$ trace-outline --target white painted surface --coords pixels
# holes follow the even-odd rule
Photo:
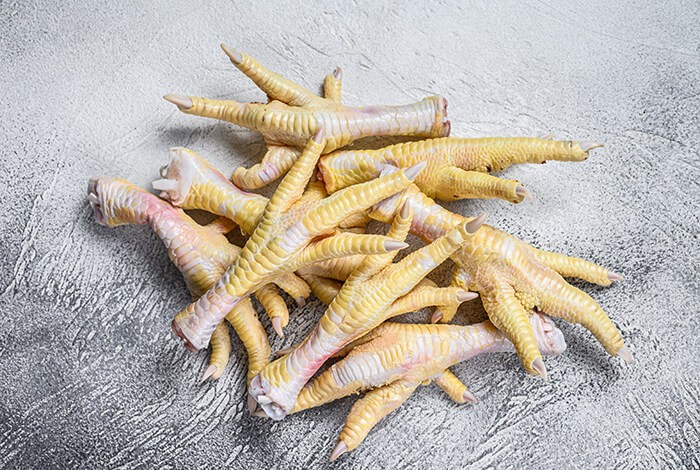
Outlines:
[[[189,146],[225,171],[259,161],[263,146],[258,136],[226,124],[184,115],[160,98],[170,92],[255,100],[264,98],[217,47],[223,41],[250,53],[270,67],[317,90],[324,75],[340,64],[344,71],[344,101],[353,104],[402,104],[436,92],[448,97],[453,136],[553,134],[561,138],[604,141],[606,147],[584,163],[518,167],[505,173],[526,183],[536,200],[516,206],[497,201],[451,203],[446,206],[467,214],[489,211],[490,223],[540,247],[592,259],[621,273],[628,280],[607,289],[576,283],[603,304],[630,344],[638,362],[629,368],[608,357],[585,330],[560,323],[570,344],[565,356],[545,360],[551,377],[547,383],[526,377],[513,354],[479,358],[456,369],[481,401],[476,407],[454,405],[434,386],[421,388],[406,405],[378,425],[362,446],[333,468],[430,467],[463,468],[698,466],[700,414],[698,207],[700,96],[700,6],[696,1],[547,3],[531,0],[523,2],[415,2],[411,5],[339,2],[307,6],[294,2],[118,2],[1,2],[0,7],[0,80],[3,98],[0,116],[1,247],[0,306],[5,322],[0,335],[0,462],[9,466],[205,467],[224,464],[244,468],[324,466],[353,398],[275,423],[247,417],[243,395],[245,363],[238,340],[226,376],[214,384],[197,385],[206,354],[190,354],[170,336],[169,319],[189,301],[185,286],[157,239],[145,228],[106,229],[95,225],[84,194],[89,176],[113,174],[146,186],[167,161],[169,146]],[[319,302],[294,313],[285,343],[274,340],[273,349],[298,342],[320,314]],[[445,281],[448,271],[443,267],[434,279]]]

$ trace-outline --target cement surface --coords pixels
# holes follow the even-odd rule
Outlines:
[[[527,2],[419,2],[385,5],[370,1],[334,3],[157,1],[80,2],[0,1],[0,201],[0,240],[2,267],[0,274],[0,464],[12,468],[200,468],[220,466],[239,468],[571,468],[675,468],[700,466],[699,228],[700,129],[700,5],[697,1]],[[546,359],[549,382],[526,376],[514,355],[501,354],[474,360],[455,369],[481,400],[477,406],[455,406],[436,386],[422,387],[409,402],[378,425],[359,448],[332,466],[326,462],[354,397],[276,423],[247,416],[243,397],[246,361],[237,338],[228,371],[220,381],[198,385],[207,354],[190,354],[171,336],[169,320],[190,301],[183,282],[160,243],[147,227],[102,228],[95,223],[85,196],[89,176],[117,175],[144,186],[156,178],[170,146],[191,146],[224,171],[258,162],[264,145],[257,135],[225,123],[183,115],[160,97],[168,92],[257,101],[264,98],[219,50],[219,42],[227,42],[315,90],[325,74],[338,65],[344,69],[344,100],[352,104],[402,104],[436,93],[448,97],[453,136],[553,134],[562,139],[599,140],[606,145],[585,162],[519,166],[504,173],[525,183],[535,198],[518,206],[498,201],[468,201],[446,205],[466,215],[489,211],[489,222],[537,246],[593,260],[622,274],[627,280],[607,289],[575,283],[598,300],[621,330],[637,360],[631,368],[608,356],[586,330],[559,322],[570,345],[564,356]],[[274,349],[298,342],[323,311],[314,300],[293,313],[286,341],[272,340]],[[445,282],[447,266],[433,276]]]

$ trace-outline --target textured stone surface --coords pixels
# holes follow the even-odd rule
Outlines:
[[[203,467],[223,464],[243,468],[324,466],[353,398],[276,423],[248,417],[242,397],[246,363],[237,340],[229,369],[219,382],[197,385],[206,354],[190,354],[171,337],[169,321],[190,300],[183,283],[159,242],[146,227],[107,229],[95,225],[84,195],[90,175],[116,175],[144,186],[156,177],[171,145],[191,146],[226,171],[259,160],[263,143],[253,134],[222,123],[182,115],[160,97],[169,92],[260,100],[262,96],[228,61],[217,45],[224,40],[311,87],[319,87],[323,76],[339,64],[345,71],[344,99],[351,104],[400,104],[437,92],[449,98],[453,135],[534,135],[553,132],[557,137],[600,140],[607,146],[584,163],[518,167],[506,173],[528,185],[536,200],[516,206],[497,201],[448,204],[463,213],[490,212],[490,223],[541,247],[588,258],[621,272],[628,280],[607,290],[577,283],[601,302],[619,326],[638,360],[631,368],[607,356],[583,328],[562,325],[570,346],[565,356],[547,359],[549,383],[527,377],[512,354],[478,359],[455,369],[481,400],[477,407],[453,405],[435,386],[421,388],[407,404],[381,423],[358,450],[343,458],[337,468],[404,467],[484,468],[559,467],[698,467],[700,444],[699,252],[700,7],[697,2],[587,2],[576,7],[530,0],[516,4],[424,2],[409,9],[366,2],[304,7],[296,3],[248,6],[210,2],[101,2],[0,2],[0,80],[4,104],[0,109],[0,195],[5,210],[0,214],[0,306],[5,321],[0,335],[0,463],[10,467]],[[274,348],[297,342],[320,314],[320,304],[312,302],[294,314],[286,341],[274,340]],[[434,277],[445,280],[447,267]]]

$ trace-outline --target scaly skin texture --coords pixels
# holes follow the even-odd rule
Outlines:
[[[242,103],[231,100],[213,100],[204,98],[167,95],[165,99],[175,104],[184,113],[223,120],[260,132],[266,140],[268,150],[261,163],[249,169],[237,168],[230,179],[238,186],[245,189],[259,188],[277,179],[286,173],[299,156],[300,151],[319,130],[323,129],[326,137],[324,152],[329,152],[362,138],[373,136],[396,136],[441,137],[449,135],[450,124],[447,118],[447,100],[438,96],[432,96],[413,104],[401,106],[376,106],[359,108],[342,105],[340,101],[341,91],[341,69],[326,77],[324,84],[326,98],[322,98],[301,86],[265,68],[253,58],[230,47],[221,45],[233,64],[253,81],[269,98],[269,103]]]
[[[365,334],[388,318],[429,305],[441,305],[458,303],[476,296],[471,293],[454,288],[434,289],[428,292],[414,289],[424,277],[447,258],[473,235],[482,222],[478,220],[458,225],[446,234],[427,246],[410,254],[398,263],[392,264],[395,253],[367,257],[345,282],[312,332],[291,352],[265,367],[249,386],[249,393],[260,404],[267,415],[276,420],[282,419],[292,408],[301,389],[326,360],[341,349],[349,342]],[[410,207],[406,206],[394,219],[387,236],[401,241],[406,237],[412,219]]]
[[[341,220],[350,215],[359,213],[382,200],[405,189],[424,165],[391,174],[369,182],[347,188],[327,197],[321,185],[312,185],[304,192],[325,143],[325,138],[319,134],[309,141],[301,156],[280,184],[268,203],[254,231],[240,253],[220,280],[198,300],[177,314],[173,322],[173,332],[184,340],[188,349],[197,350],[207,346],[214,329],[235,305],[260,287],[302,267],[321,260],[357,254],[385,253],[406,247],[404,243],[398,243],[385,237],[374,235],[342,234],[332,237]],[[177,186],[177,181],[173,181],[172,186]]]
[[[466,246],[452,257],[456,264],[451,285],[479,292],[490,318],[505,331],[518,346],[517,351],[527,371],[546,377],[546,369],[537,348],[529,325],[526,320],[528,314],[535,310],[541,310],[582,325],[591,331],[610,354],[619,355],[629,364],[633,359],[620,334],[603,310],[588,295],[565,282],[562,277],[577,277],[602,286],[609,286],[613,281],[622,280],[620,276],[604,268],[584,260],[536,249],[496,229],[487,226],[473,238],[472,246]],[[465,219],[442,208],[421,193],[415,186],[406,191],[412,195],[404,199],[392,198],[384,202],[372,216],[387,223],[397,207],[407,199],[417,213],[411,231],[429,243]],[[328,289],[334,285],[311,267],[302,274],[317,295],[329,296]],[[450,322],[457,310],[457,305],[438,306],[432,321]],[[332,172],[340,174],[336,181],[353,181],[335,168]]]
[[[324,276],[319,276],[314,274],[300,273],[301,277],[306,281],[314,295],[323,303],[327,305],[331,303],[342,287],[342,283],[334,279]]]
[[[223,234],[234,227],[230,221],[218,219],[206,226],[199,225],[180,209],[176,208],[146,191],[122,179],[107,177],[91,179],[88,189],[88,196],[98,223],[110,227],[131,224],[149,224],[167,248],[170,259],[183,275],[187,286],[194,300],[211,288],[238,255],[241,249],[229,243]],[[269,362],[270,348],[267,336],[249,299],[245,299],[225,316],[240,338],[247,352],[249,361],[248,380]],[[209,378],[216,379],[222,375],[228,362],[231,350],[231,343],[228,328],[222,322],[214,332],[211,343],[212,351],[209,365],[202,380]]]
[[[407,294],[395,301],[390,310],[389,317],[393,317],[405,313],[413,312],[424,308],[436,306],[440,308],[457,308],[462,302],[455,299],[454,294],[465,292],[460,289],[447,289],[439,288],[432,280],[424,278]],[[344,284],[334,279],[336,272],[323,269],[318,270],[319,274],[309,274],[305,268],[297,273],[307,282],[315,296],[324,304],[328,305],[335,299]],[[330,357],[340,357],[346,355],[348,350],[352,348],[358,341],[353,341],[335,353]],[[274,352],[276,357],[281,357],[295,349],[299,345],[294,345]]]
[[[162,178],[153,182],[154,189],[161,190],[160,196],[176,206],[186,209],[200,209],[219,215],[237,224],[246,235],[252,234],[264,212],[269,200],[263,196],[242,191],[236,187],[226,178],[195,152],[185,148],[176,147],[170,149],[170,162],[160,169]],[[258,297],[271,318],[274,329],[280,337],[284,336],[283,329],[289,323],[289,314],[284,301],[271,286],[264,286],[258,292]],[[299,305],[303,305],[309,293],[309,287],[291,272],[277,279],[277,285],[287,292]]]
[[[487,174],[493,171],[500,171],[518,163],[544,163],[549,160],[566,161],[581,161],[586,159],[590,150],[601,145],[590,142],[556,141],[544,138],[527,138],[523,137],[509,138],[458,138],[446,137],[398,144],[376,150],[339,150],[322,157],[319,163],[320,174],[329,192],[377,177],[387,164],[402,167],[408,167],[420,162],[427,162],[427,168],[417,178],[415,184],[429,197],[444,200],[453,200],[467,198],[498,198],[517,203],[522,201],[529,193],[518,181],[498,178]]]
[[[537,310],[582,325],[592,332],[609,354],[622,357],[628,363],[632,362],[632,354],[624,344],[621,334],[606,314],[590,296],[568,284],[562,277],[576,277],[603,286],[622,279],[619,275],[585,260],[536,249],[511,236],[492,227],[486,226],[452,256],[457,266],[452,285],[478,292],[491,321],[513,342],[524,368],[530,373],[539,374],[546,378],[546,370],[528,320],[528,313]],[[399,207],[408,204],[415,213],[410,231],[427,242],[437,239],[453,228],[468,220],[441,207],[421,192],[417,186],[413,185],[401,194],[383,201],[370,215],[374,218],[388,223]],[[348,180],[343,174],[354,173],[352,168],[327,168],[334,182]],[[434,319],[446,322],[452,319],[457,308],[449,307],[440,311]]]
[[[204,210],[221,216],[238,224],[243,232],[249,235],[253,232],[263,214],[269,200],[262,196],[240,190],[198,154],[186,148],[172,148],[170,154],[170,162],[161,169],[162,179],[153,182],[154,188],[161,190],[160,196],[175,205],[187,209]],[[344,281],[363,259],[365,255],[355,255],[320,261],[302,268],[297,271],[308,275],[312,274]],[[269,285],[258,290],[256,295],[270,315],[276,332],[283,337],[283,329],[288,323],[288,315],[283,299]],[[280,280],[279,285],[300,303],[309,295],[309,286],[291,273]],[[307,192],[320,198],[328,196],[322,183],[311,183]],[[361,217],[349,217],[351,225],[361,225],[370,218],[363,212]],[[363,233],[356,227],[338,231],[358,234]],[[284,314],[274,315],[280,309]],[[294,285],[302,287],[294,290]]]
[[[433,380],[458,403],[475,402],[476,398],[469,392],[467,387],[447,368],[483,353],[513,351],[513,346],[502,333],[488,322],[467,326],[384,323],[355,342],[344,359],[330,367],[302,389],[291,413],[322,405],[343,397],[370,390],[364,397],[357,401],[351,410],[331,456],[331,460],[357,447],[378,422],[401,405],[419,385],[426,384]],[[550,319],[540,314],[533,314],[530,319],[539,348],[543,353],[553,355],[562,353],[566,347],[563,335]]]
[[[198,154],[186,148],[175,147],[170,150],[170,160],[168,164],[160,169],[162,178],[152,183],[153,188],[161,191],[160,196],[176,206],[185,209],[201,209],[225,217],[238,225],[245,234],[249,235],[254,232],[270,199],[260,195],[240,190]]]

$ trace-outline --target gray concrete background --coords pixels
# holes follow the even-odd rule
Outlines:
[[[700,4],[696,1],[560,2],[414,2],[411,7],[370,2],[243,4],[208,2],[18,2],[0,0],[0,186],[1,305],[4,325],[0,332],[0,462],[8,467],[202,468],[216,465],[243,468],[289,467],[380,468],[384,467],[503,468],[576,466],[634,468],[699,466],[700,441],[698,196],[700,132]],[[626,281],[607,289],[576,283],[599,301],[620,328],[638,360],[631,368],[607,356],[584,329],[559,322],[570,344],[565,356],[547,359],[549,382],[526,377],[513,354],[480,358],[455,369],[481,400],[477,407],[453,405],[435,386],[425,387],[373,431],[362,446],[333,466],[325,463],[354,397],[275,423],[249,417],[243,407],[245,360],[236,339],[230,367],[219,382],[197,385],[207,355],[189,353],[170,335],[170,317],[189,302],[185,286],[157,240],[147,227],[103,228],[95,225],[84,194],[90,175],[116,175],[145,186],[156,177],[170,146],[191,146],[225,171],[259,160],[264,145],[255,134],[224,124],[180,114],[160,97],[168,92],[261,100],[254,86],[232,66],[217,46],[222,40],[252,54],[269,67],[318,89],[323,76],[339,64],[344,70],[344,99],[351,104],[401,104],[438,92],[449,99],[453,136],[554,134],[562,138],[601,140],[607,146],[584,163],[518,167],[505,173],[529,186],[536,199],[517,206],[495,201],[448,204],[465,215],[488,210],[491,223],[540,247],[591,259],[624,274]],[[273,340],[275,349],[299,340],[321,313],[319,302],[294,312],[287,341]],[[444,280],[448,269],[441,269],[434,278]]]

